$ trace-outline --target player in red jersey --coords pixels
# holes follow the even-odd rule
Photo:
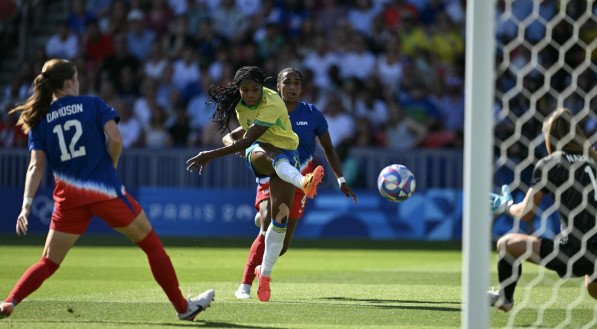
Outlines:
[[[357,197],[348,184],[344,180],[339,160],[331,141],[326,120],[321,112],[312,104],[298,101],[302,90],[303,77],[301,72],[294,68],[285,68],[279,72],[277,79],[277,88],[285,104],[291,120],[293,131],[299,136],[299,145],[297,150],[299,154],[299,167],[303,173],[311,172],[315,166],[313,160],[316,144],[318,139],[324,151],[327,159],[337,179],[341,191],[356,203]],[[265,232],[271,221],[270,206],[269,181],[265,179],[259,179],[255,204],[258,213],[261,230],[251,246],[240,286],[235,292],[235,296],[239,299],[250,299],[250,289],[255,276],[255,270],[264,261],[265,245]],[[304,192],[297,188],[294,194],[286,233],[280,253],[282,256],[287,250],[299,220],[303,216],[303,212],[306,205],[307,198]],[[224,136],[223,141],[225,145],[232,145],[242,134],[233,132]]]
[[[97,97],[79,96],[79,85],[76,67],[71,61],[52,59],[45,63],[40,74],[35,79],[33,93],[24,103],[15,107],[11,112],[21,113],[18,123],[29,135],[29,146],[31,157],[26,178],[22,208],[16,223],[16,233],[26,235],[31,205],[44,174],[47,160],[54,176],[56,184],[53,195],[55,202],[50,227],[41,259],[26,271],[0,306],[0,318],[9,317],[16,306],[37,289],[57,270],[70,249],[85,231],[94,215],[102,218],[106,223],[138,245],[146,254],[153,275],[175,308],[180,320],[194,320],[195,316],[209,306],[214,297],[214,290],[209,290],[188,301],[182,296],[174,268],[159,238],[152,228],[145,213],[135,199],[127,193],[116,173],[118,162],[122,147],[122,140],[117,124],[119,117],[115,110]]]

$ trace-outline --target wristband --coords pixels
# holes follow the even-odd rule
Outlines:
[[[513,204],[513,201],[511,201],[507,203],[505,211],[505,214],[509,216],[512,216],[510,212],[510,209]]]
[[[337,177],[337,181],[339,186],[346,182],[345,178],[343,176],[338,178]]]
[[[31,206],[33,201],[33,198],[25,198],[24,197],[22,206]]]

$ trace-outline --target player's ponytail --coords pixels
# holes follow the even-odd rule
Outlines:
[[[235,114],[235,110],[236,106],[241,99],[240,92],[238,86],[243,80],[250,79],[263,86],[265,79],[265,75],[259,67],[253,66],[244,66],[237,71],[234,78],[234,81],[229,83],[210,86],[208,93],[215,107],[215,111],[212,117],[213,121],[219,124],[219,129],[223,131],[226,130],[230,131],[229,124],[232,118]]]
[[[564,108],[560,108],[553,112],[547,119],[544,126],[545,143],[549,154],[559,150],[569,153],[587,156],[597,162],[597,152],[593,147],[580,126],[580,120],[574,117],[570,111]]]
[[[20,113],[17,125],[20,125],[25,133],[28,133],[46,114],[50,106],[54,92],[63,88],[65,81],[72,79],[76,71],[75,64],[67,60],[55,59],[51,59],[45,63],[40,74],[34,79],[29,98],[12,109],[9,113]]]

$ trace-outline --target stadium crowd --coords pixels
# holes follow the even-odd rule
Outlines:
[[[305,73],[303,99],[315,104],[326,116],[333,144],[340,152],[348,146],[384,147],[399,150],[418,148],[461,148],[464,122],[464,0],[155,0],[73,0],[71,12],[66,14],[43,49],[36,49],[23,63],[8,86],[2,87],[0,137],[3,147],[24,147],[27,139],[14,126],[15,119],[6,115],[7,109],[27,96],[29,85],[47,58],[58,57],[70,59],[77,63],[82,94],[97,94],[119,111],[125,147],[148,147],[155,148],[220,145],[222,136],[211,121],[212,109],[206,105],[206,91],[210,84],[231,81],[235,70],[244,65],[257,65],[273,76],[284,67],[298,67]],[[501,45],[517,45],[498,52],[498,64],[507,55],[506,65],[498,66],[496,105],[496,136],[506,138],[516,129],[514,121],[533,105],[546,116],[556,98],[547,92],[532,104],[530,94],[544,85],[545,70],[534,69],[522,75],[524,88],[531,93],[509,91],[519,86],[519,71],[532,61],[530,47],[539,42],[546,32],[545,24],[555,16],[559,9],[556,0],[545,0],[540,5],[539,16],[528,25],[519,39],[519,22],[532,12],[532,2],[518,1],[506,6],[504,0],[498,3],[496,34]],[[568,49],[565,60],[568,68],[559,70],[550,81],[550,87],[558,93],[570,86],[570,78],[575,77],[578,90],[571,93],[563,105],[580,112],[596,74],[589,69],[571,72],[583,65],[585,53],[582,47]],[[537,61],[546,67],[558,60],[558,46],[551,43],[539,51]],[[557,24],[552,30],[554,41],[562,43],[574,33],[571,24]],[[522,131],[534,137],[540,127],[540,120],[529,120]],[[583,15],[585,8],[570,5],[565,9],[568,16],[575,19]],[[596,29],[587,23],[587,28],[581,31],[581,39]],[[595,120],[587,120],[587,129],[596,130]]]

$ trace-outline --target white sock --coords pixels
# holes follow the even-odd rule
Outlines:
[[[247,284],[240,284],[239,289],[237,290],[242,290],[248,292],[250,292],[251,288],[251,285]]]
[[[302,188],[301,180],[303,176],[298,169],[292,166],[288,161],[289,160],[284,159],[279,161],[274,167],[275,171],[280,178],[285,181],[292,184],[298,188]]]
[[[270,225],[267,230],[265,237],[265,250],[261,267],[261,274],[265,276],[271,276],[271,273],[283,247],[284,240],[286,232],[286,224],[278,224],[274,225],[273,219]],[[279,226],[283,225],[283,227]]]

